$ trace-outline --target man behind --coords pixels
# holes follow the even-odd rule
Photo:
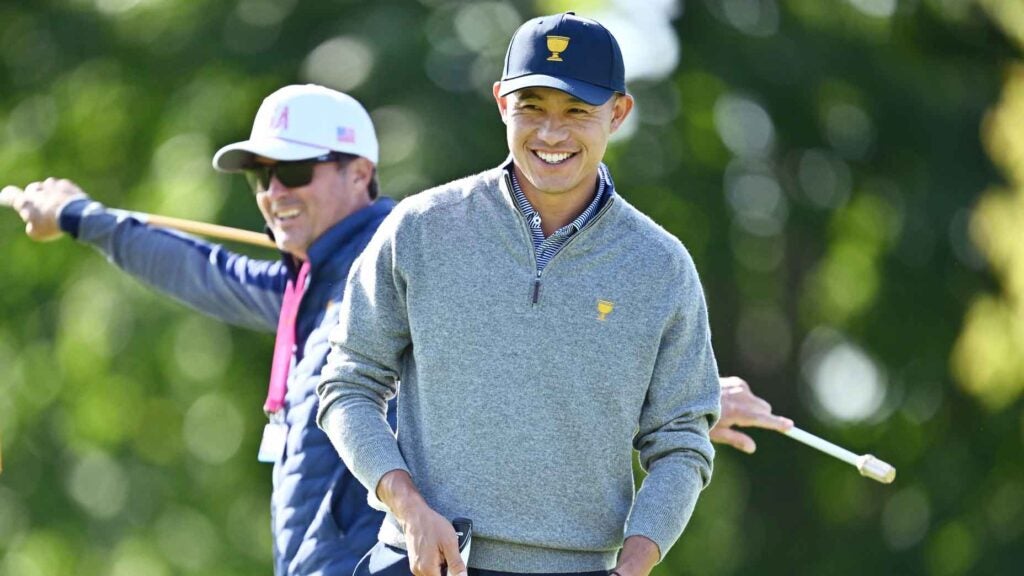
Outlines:
[[[710,475],[714,452],[707,436],[719,413],[719,386],[701,286],[691,258],[679,242],[617,194],[603,158],[610,135],[620,127],[634,106],[625,88],[622,57],[614,37],[599,23],[567,13],[530,20],[519,29],[509,46],[502,78],[493,91],[507,134],[510,157],[504,165],[406,199],[383,224],[353,268],[321,386],[319,421],[352,471],[388,512],[372,555],[389,545],[408,549],[410,569],[419,576],[436,576],[443,564],[456,576],[466,573],[449,519],[462,515],[474,521],[471,574],[605,574],[612,566],[620,576],[646,576],[681,534]],[[631,462],[634,446],[648,474],[635,498]],[[401,379],[397,439],[384,418]]]
[[[199,311],[234,325],[278,333],[266,408],[270,420],[260,450],[260,460],[273,463],[272,525],[276,574],[323,574],[348,576],[362,555],[372,546],[383,515],[367,506],[365,489],[352,478],[315,422],[319,373],[329,349],[327,333],[337,322],[337,307],[350,266],[394,204],[391,199],[376,199],[378,144],[372,122],[362,105],[347,95],[318,86],[286,86],[265,99],[256,116],[250,139],[222,148],[213,159],[215,169],[230,172],[244,171],[252,182],[255,200],[283,256],[280,261],[256,260],[183,235],[145,225],[130,213],[108,209],[91,199],[71,181],[51,178],[30,184],[13,202],[32,239],[52,239],[65,232],[100,251],[125,272]]]

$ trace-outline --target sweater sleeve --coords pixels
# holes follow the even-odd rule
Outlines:
[[[198,311],[231,324],[264,331],[275,331],[288,272],[281,262],[253,259],[187,235],[147,225],[132,213],[108,208],[97,202],[86,199],[76,199],[61,207],[59,218],[61,228],[82,243],[90,245],[123,271],[149,286]]]
[[[662,559],[682,533],[691,516],[700,492],[710,481],[714,451],[708,433],[720,415],[720,395],[717,368],[712,348],[703,292],[692,261],[687,257],[676,312],[666,325],[634,442],[643,467],[648,473],[641,486],[627,522],[625,536],[642,535],[657,543]]]
[[[331,333],[331,350],[318,387],[320,400],[317,422],[327,434],[349,469],[368,490],[372,503],[380,479],[389,471],[408,468],[398,446],[394,432],[386,420],[387,402],[396,395],[401,364],[411,344],[405,297],[406,284],[396,265],[395,239],[400,209],[396,209],[382,224],[367,247],[354,264],[349,276],[339,316],[339,324]]]

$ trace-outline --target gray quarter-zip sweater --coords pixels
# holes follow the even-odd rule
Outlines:
[[[561,249],[538,277],[527,223],[514,204],[501,167],[407,198],[385,221],[353,267],[321,383],[318,420],[353,473],[373,494],[383,474],[396,469],[407,470],[427,502],[442,515],[469,517],[475,523],[470,567],[515,572],[576,572],[611,568],[625,537],[642,534],[654,541],[664,556],[684,529],[700,492],[710,479],[714,452],[707,434],[719,413],[719,388],[702,289],[690,256],[679,241],[617,195],[612,195],[599,214]],[[401,528],[389,513],[378,537],[388,544],[404,547]],[[396,394],[400,379],[397,439],[385,419],[386,401]],[[635,496],[631,462],[635,447],[648,474]]]

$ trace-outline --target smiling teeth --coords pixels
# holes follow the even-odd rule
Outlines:
[[[276,213],[277,218],[283,220],[290,219],[296,217],[299,213],[299,209],[294,209],[292,210],[280,211]]]
[[[551,164],[556,164],[560,163],[564,161],[573,155],[572,153],[548,153],[537,151],[536,150],[535,154],[545,162]]]

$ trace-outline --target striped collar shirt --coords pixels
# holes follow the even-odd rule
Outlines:
[[[514,168],[510,165],[507,169],[511,177],[512,190],[516,205],[525,218],[531,234],[536,259],[537,271],[539,275],[553,257],[568,241],[575,234],[590,222],[606,201],[605,197],[607,192],[613,189],[609,182],[610,177],[607,173],[607,168],[601,163],[598,172],[598,189],[593,199],[583,212],[570,223],[560,228],[545,239],[541,225],[541,216],[533,207],[522,191],[515,173]]]

